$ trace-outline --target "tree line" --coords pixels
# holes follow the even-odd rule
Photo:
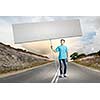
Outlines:
[[[78,54],[80,53],[76,52],[75,52],[70,55],[71,60],[74,60],[82,58],[89,56],[95,56],[93,55],[98,56],[100,56],[100,49],[99,51],[92,53],[86,55],[85,53]]]

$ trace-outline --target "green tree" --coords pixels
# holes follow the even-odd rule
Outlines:
[[[73,60],[74,60],[78,58],[78,52],[74,52],[74,53],[70,55],[72,61]]]
[[[100,49],[97,53],[100,57]]]

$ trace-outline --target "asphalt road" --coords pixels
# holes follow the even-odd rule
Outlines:
[[[9,76],[4,78],[0,78],[0,83],[51,83],[52,80],[56,72],[56,70],[55,63],[53,62],[51,63],[45,64],[38,68],[33,69],[29,71],[23,72],[19,74]]]
[[[71,63],[69,63],[68,66],[68,77],[66,78],[59,78],[57,82],[60,83],[99,83],[100,81],[100,72],[94,71],[85,67],[85,68],[75,64]]]
[[[44,65],[41,66],[41,67],[33,69],[29,71],[23,72],[19,74],[9,76],[4,78],[0,78],[0,83],[51,83],[54,78],[55,78],[55,81],[53,82],[64,83],[99,83],[100,81],[100,72],[98,72],[82,67],[81,67],[77,65],[72,63],[68,63],[68,77],[64,78],[55,77],[56,72],[57,68],[55,67],[55,63],[54,62]]]

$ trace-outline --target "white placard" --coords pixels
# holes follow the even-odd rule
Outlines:
[[[15,43],[23,43],[28,42],[39,41],[51,39],[64,38],[72,37],[81,36],[82,34],[81,29],[80,22],[77,18],[76,20],[67,20],[57,21],[41,22],[30,23],[16,24],[11,25],[13,26],[13,30]]]

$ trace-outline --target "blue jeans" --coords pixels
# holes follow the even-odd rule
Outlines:
[[[66,59],[59,59],[60,69],[60,74],[63,74],[62,68],[63,70],[62,63],[63,61],[64,69],[64,74],[66,74],[67,68]]]

